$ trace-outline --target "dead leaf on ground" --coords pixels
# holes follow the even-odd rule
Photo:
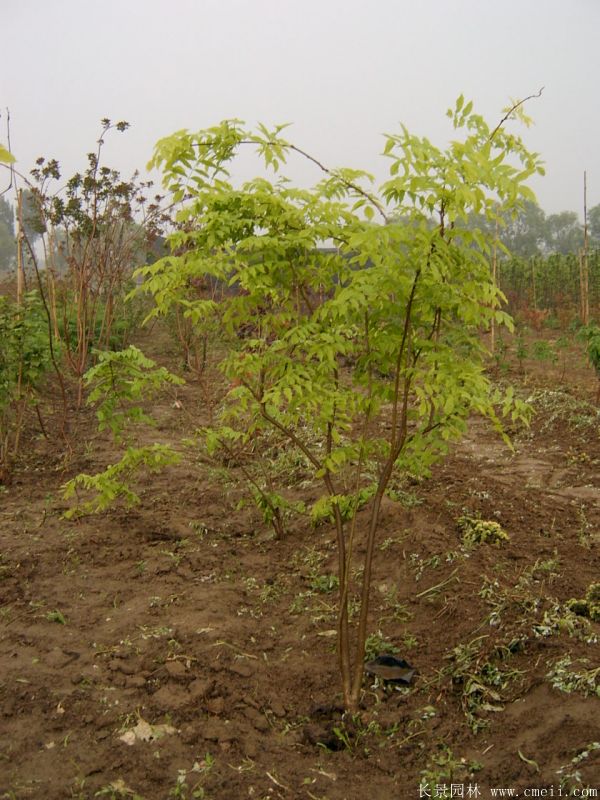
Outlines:
[[[119,740],[130,746],[134,745],[138,741],[155,741],[166,735],[172,734],[176,732],[175,728],[166,724],[152,725],[143,719],[141,717],[136,725],[119,736]]]

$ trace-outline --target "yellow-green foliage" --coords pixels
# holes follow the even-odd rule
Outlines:
[[[600,604],[600,582],[590,584],[586,593],[586,598],[588,602],[592,603],[596,603]]]
[[[4,145],[0,144],[0,163],[11,164],[15,162],[15,158],[7,149]]]
[[[361,509],[371,498],[375,491],[375,487],[371,485],[363,488],[356,494],[329,496],[325,495],[319,498],[314,504],[310,512],[311,521],[315,527],[326,522],[331,524],[335,519],[334,504],[337,504],[343,521],[347,521],[353,518],[355,512]]]
[[[80,489],[92,493],[92,499],[79,501],[64,513],[64,517],[68,519],[87,514],[100,513],[115,505],[118,500],[123,500],[128,508],[140,502],[140,498],[129,486],[130,481],[139,471],[157,472],[165,467],[178,463],[181,457],[172,447],[156,443],[152,445],[138,448],[129,447],[117,463],[109,466],[102,472],[92,475],[81,473],[63,485],[64,499],[70,499],[77,496]]]
[[[505,541],[509,541],[510,537],[503,529],[499,523],[495,521],[482,520],[465,515],[459,518],[458,523],[459,528],[462,534],[462,541],[465,546],[472,547],[486,543],[498,546]]]
[[[579,616],[585,617],[596,622],[600,622],[600,583],[592,583],[588,588],[584,599],[570,599],[566,605],[571,611]]]

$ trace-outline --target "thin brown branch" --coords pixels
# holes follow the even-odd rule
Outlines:
[[[319,168],[325,174],[336,178],[349,189],[355,192],[373,205],[386,224],[390,222],[383,206],[375,196],[354,182],[345,178],[326,166],[312,155],[293,144],[287,143],[283,143],[281,146],[302,156]],[[195,147],[209,147],[215,142],[211,140],[193,143]],[[257,141],[253,139],[243,139],[238,142],[239,145],[256,145]],[[281,144],[273,142],[268,144]]]
[[[489,142],[493,139],[495,135],[516,110],[530,100],[541,97],[545,87],[541,87],[539,91],[524,98],[513,105],[506,113],[489,136]]]
[[[317,166],[321,171],[330,176],[335,177],[341,181],[346,187],[353,190],[371,203],[376,209],[386,224],[389,222],[389,218],[380,202],[375,196],[352,181],[346,179],[327,167],[314,157],[305,151],[293,144],[286,144],[287,148],[299,154]]]
[[[25,232],[22,230],[22,236],[30,255],[33,264],[41,299],[46,313],[48,328],[48,338],[50,358],[59,383],[63,405],[62,434],[65,442],[69,451],[71,451],[71,446],[67,435],[68,421],[68,407],[65,384],[63,375],[58,365],[54,348],[54,339],[52,321],[52,316],[48,306],[41,279],[37,258],[33,249],[30,241]]]
[[[396,436],[398,417],[398,409],[400,386],[400,381],[402,370],[402,361],[404,354],[410,328],[410,323],[413,305],[417,287],[421,273],[421,267],[416,270],[407,305],[402,338],[396,361],[395,369],[394,390],[394,395],[391,426],[392,430],[391,449],[393,450],[396,445]]]

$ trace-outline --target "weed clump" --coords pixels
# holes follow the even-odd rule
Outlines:
[[[549,680],[553,688],[560,690],[561,692],[569,694],[576,693],[586,696],[596,696],[600,698],[600,667],[596,668],[584,668],[577,671],[570,669],[572,665],[572,658],[568,655],[555,662],[546,676]],[[580,659],[581,664],[586,665],[589,663],[587,659]]]
[[[585,597],[581,599],[569,599],[566,604],[567,608],[575,614],[579,616],[587,618],[595,622],[600,622],[600,583],[592,583],[588,588]]]
[[[462,534],[462,544],[469,548],[472,548],[482,544],[491,544],[499,546],[504,542],[509,541],[510,537],[504,530],[498,522],[489,520],[483,520],[477,517],[473,517],[466,515],[462,515],[458,520],[458,526]]]

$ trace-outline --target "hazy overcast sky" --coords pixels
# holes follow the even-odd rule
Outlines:
[[[27,173],[38,155],[58,158],[66,176],[85,167],[85,154],[93,148],[102,116],[131,122],[131,130],[108,138],[104,162],[128,174],[136,168],[144,169],[157,139],[181,128],[200,129],[228,117],[268,123],[293,122],[286,136],[330,165],[366,168],[384,180],[388,163],[378,156],[383,146],[382,133],[395,131],[401,121],[412,131],[443,145],[451,134],[444,113],[462,91],[494,125],[511,98],[519,98],[545,88],[543,96],[527,105],[536,127],[521,131],[529,148],[543,154],[548,175],[532,184],[545,211],[581,210],[583,170],[588,171],[588,206],[600,204],[600,0],[333,0],[0,0],[2,28],[0,50],[0,142],[6,141],[6,107],[11,113],[12,147],[21,170]],[[290,172],[300,180],[311,177],[297,172],[305,168],[295,165]]]

